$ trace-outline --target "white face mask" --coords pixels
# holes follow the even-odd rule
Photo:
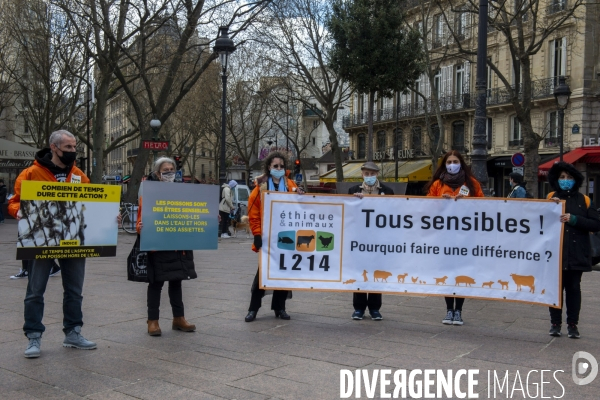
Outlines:
[[[454,163],[450,164],[446,164],[447,172],[451,174],[455,174],[459,172],[461,168],[461,164],[459,163],[457,164]]]
[[[175,172],[168,172],[164,173],[161,173],[161,180],[164,182],[174,182],[175,176],[176,175]]]

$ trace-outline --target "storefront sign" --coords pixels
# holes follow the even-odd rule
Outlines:
[[[143,149],[161,151],[165,151],[168,149],[169,145],[169,141],[158,141],[148,140],[144,140],[142,141]]]
[[[389,150],[375,152],[373,156],[374,160],[378,161],[386,159],[393,159],[394,153],[394,148],[387,149]],[[401,150],[398,150],[398,159],[410,159],[414,158],[414,149],[405,149]]]
[[[582,146],[585,147],[593,147],[600,146],[600,139],[597,137],[586,137],[588,138],[583,138],[583,142]]]

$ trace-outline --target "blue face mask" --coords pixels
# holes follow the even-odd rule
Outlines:
[[[559,187],[563,190],[570,190],[574,187],[575,181],[571,179],[559,179],[558,181]]]
[[[280,178],[284,176],[285,174],[285,170],[283,169],[271,169],[270,171],[270,175],[275,178]]]
[[[376,182],[377,181],[377,177],[375,176],[368,176],[370,177],[365,177],[363,178],[365,183],[369,186],[373,186]]]

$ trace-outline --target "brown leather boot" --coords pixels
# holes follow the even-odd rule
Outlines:
[[[148,334],[151,336],[161,336],[161,330],[159,325],[158,320],[149,320],[147,321],[148,325]]]
[[[180,330],[186,332],[192,332],[196,330],[196,326],[187,322],[185,318],[186,317],[180,316],[182,317],[175,317],[173,318],[172,329],[175,330]]]

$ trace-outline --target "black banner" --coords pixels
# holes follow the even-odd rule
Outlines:
[[[116,255],[116,246],[58,246],[54,247],[17,247],[16,260],[53,259],[82,258],[108,257],[112,257]]]

